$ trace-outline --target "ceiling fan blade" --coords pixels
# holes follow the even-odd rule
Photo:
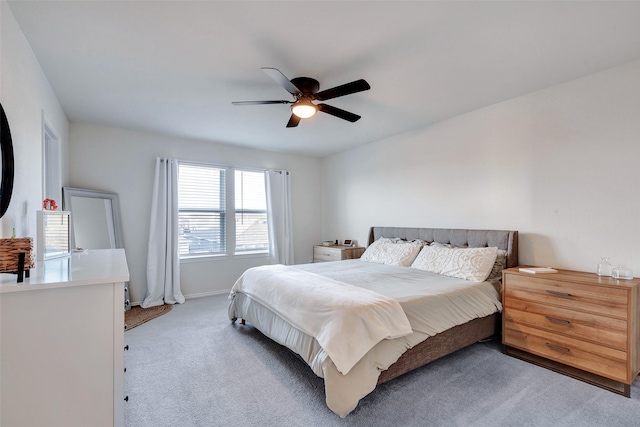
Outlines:
[[[288,104],[292,103],[292,101],[280,100],[268,100],[266,101],[240,101],[232,102],[233,105],[239,105],[237,106],[246,105],[255,105],[276,104]]]
[[[297,127],[301,119],[297,116],[296,115],[292,114],[289,121],[286,126],[288,128],[293,127]]]
[[[355,93],[368,90],[372,87],[363,79],[361,79],[349,83],[325,90],[319,92],[314,94],[314,98],[318,100],[322,101]]]
[[[265,67],[260,68],[275,81],[286,90],[293,95],[300,95],[301,92],[282,72],[275,68]]]
[[[357,115],[341,109],[325,104],[317,104],[318,109],[323,112],[334,116],[351,122],[355,122],[361,118],[361,116]]]

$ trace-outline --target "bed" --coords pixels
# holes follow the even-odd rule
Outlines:
[[[234,286],[230,294],[229,317],[234,322],[239,318],[253,325],[265,335],[298,354],[316,374],[324,379],[327,407],[343,418],[355,409],[360,399],[374,390],[377,385],[424,365],[440,357],[492,336],[499,331],[500,302],[499,283],[486,281],[476,282],[442,275],[405,266],[379,264],[360,260],[346,260],[333,262],[289,266],[265,266],[247,270]],[[396,239],[406,242],[416,241],[456,248],[496,248],[503,254],[502,267],[506,268],[518,265],[518,231],[380,227],[373,227],[370,232],[369,247],[381,240]],[[374,306],[378,312],[361,314],[361,308],[354,310],[353,305]],[[320,322],[313,316],[319,311]]]

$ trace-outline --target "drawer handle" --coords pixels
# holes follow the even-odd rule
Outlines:
[[[545,316],[545,318],[551,322],[568,325],[568,324],[572,323],[570,321],[562,319],[555,318],[550,316]]]
[[[547,293],[551,295],[565,297],[570,297],[573,296],[569,293],[561,292],[550,290],[546,290]]]
[[[570,349],[556,345],[547,342],[547,343],[544,344],[551,349],[565,353],[570,353]]]

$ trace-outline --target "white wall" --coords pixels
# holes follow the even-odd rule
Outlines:
[[[14,186],[11,202],[6,214],[0,221],[0,237],[10,237],[14,226],[18,237],[33,236],[35,244],[36,226],[36,211],[42,209],[43,191],[42,161],[43,157],[43,131],[42,118],[43,114],[61,139],[63,153],[66,153],[68,138],[68,121],[57,99],[6,2],[0,1],[0,100],[7,116],[13,141],[15,165]],[[67,170],[67,160],[64,154],[61,162],[63,171]],[[65,171],[61,179],[63,183],[67,181],[68,176]]]
[[[633,268],[637,277],[640,273],[640,60],[623,66],[462,115],[418,131],[409,132],[322,159],[323,191],[323,239],[353,237],[366,244],[369,226],[402,226],[452,228],[510,229],[520,230],[520,263],[592,271],[602,256],[610,256],[614,265],[625,264]]]
[[[320,159],[243,148],[210,142],[189,140],[160,135],[81,123],[72,123],[70,128],[70,186],[75,187],[115,192],[119,194],[125,247],[131,277],[130,290],[131,302],[138,303],[145,297],[146,281],[146,259],[149,228],[150,208],[156,157],[170,157],[189,161],[208,162],[216,164],[243,167],[285,169],[291,171],[292,187],[295,263],[307,263],[312,254],[312,246],[320,240],[321,231],[320,180]],[[183,293],[188,297],[226,291],[247,268],[268,263],[267,257],[262,256],[228,257],[181,263],[181,281]]]

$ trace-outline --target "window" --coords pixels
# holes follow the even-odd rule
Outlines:
[[[236,239],[235,252],[237,253],[244,252],[269,251],[269,246],[264,172],[235,170],[235,211]]]
[[[264,173],[259,171],[251,171],[180,162],[178,172],[179,247],[180,258],[213,255],[259,253],[267,253],[269,249],[269,241],[267,219],[265,182]],[[227,176],[233,177],[233,182],[227,182]]]
[[[179,245],[179,253],[180,257],[199,255],[222,254],[226,252],[226,241],[225,222],[226,212],[225,195],[226,191],[225,178],[226,169],[185,163],[179,163],[178,174]]]

